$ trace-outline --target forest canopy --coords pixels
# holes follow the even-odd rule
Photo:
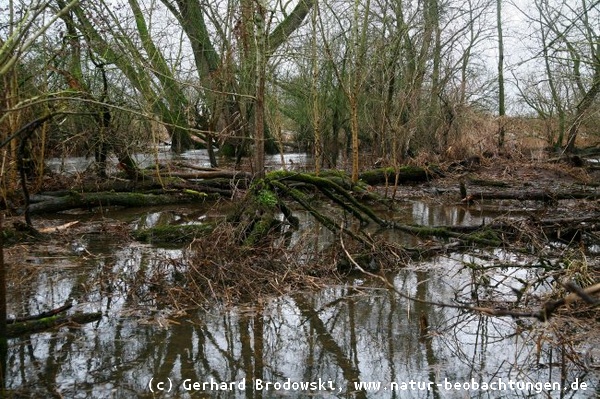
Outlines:
[[[409,156],[425,152],[439,156],[461,159],[475,154],[512,152],[529,145],[574,151],[578,140],[586,144],[597,135],[598,105],[597,96],[600,86],[599,7],[595,2],[534,0],[524,2],[432,0],[376,0],[345,2],[335,0],[265,1],[133,0],[121,1],[9,0],[0,9],[0,74],[3,97],[0,112],[3,158],[3,197],[14,189],[18,155],[29,162],[27,173],[41,175],[47,155],[94,154],[100,176],[105,172],[107,158],[113,153],[124,166],[132,163],[131,154],[166,141],[176,153],[197,147],[208,148],[212,166],[218,165],[213,149],[238,158],[251,155],[254,173],[264,173],[264,151],[277,151],[291,143],[315,154],[315,170],[337,167],[339,154],[348,154],[354,179],[358,177],[359,150],[396,166]]]

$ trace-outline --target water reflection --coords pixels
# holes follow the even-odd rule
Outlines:
[[[571,356],[572,344],[553,340],[549,331],[560,326],[486,317],[461,310],[431,306],[426,301],[454,302],[473,299],[473,287],[481,283],[481,275],[462,267],[465,263],[496,265],[525,265],[532,260],[500,250],[469,255],[455,254],[409,265],[391,278],[396,291],[421,300],[409,301],[378,281],[350,277],[344,285],[328,287],[316,293],[300,293],[264,301],[255,306],[229,309],[216,306],[179,315],[154,307],[152,290],[160,289],[160,279],[154,287],[135,283],[149,280],[165,263],[181,260],[182,250],[160,248],[91,236],[81,237],[87,252],[77,255],[54,247],[29,255],[37,261],[23,265],[11,264],[22,269],[21,274],[35,276],[29,283],[11,287],[10,309],[13,314],[34,313],[47,309],[48,304],[61,304],[72,299],[80,310],[102,310],[105,315],[100,322],[10,340],[7,364],[7,389],[18,397],[121,398],[141,397],[214,398],[330,397],[335,398],[513,398],[543,397],[562,398],[593,398],[598,396],[598,375],[588,374]],[[509,293],[517,280],[529,279],[536,270],[508,266],[501,274],[487,273],[489,290]],[[320,251],[331,239],[328,232],[306,219],[303,230],[315,236],[314,251]],[[443,225],[456,216],[450,209],[441,212],[423,205],[421,214],[438,215],[432,220]],[[149,211],[131,223],[143,226],[155,225],[163,217],[159,211]],[[544,382],[569,388],[561,391],[542,390]],[[572,391],[572,382],[588,383],[588,390]],[[169,394],[156,393],[157,388],[169,388],[173,384]],[[167,219],[177,221],[172,212]]]
[[[132,156],[140,168],[146,168],[159,163],[170,161],[184,161],[199,167],[211,167],[210,158],[206,149],[198,149],[185,151],[181,154],[174,154],[168,146],[158,146],[155,151],[146,153],[137,153]],[[46,165],[52,172],[60,174],[78,174],[82,173],[92,166],[94,161],[93,157],[61,157],[59,158],[50,158],[46,160]],[[311,163],[311,158],[305,153],[286,153],[282,154],[267,154],[265,157],[265,166],[271,170],[284,168],[289,169],[295,169],[302,168]],[[234,167],[235,159],[226,157],[219,157],[218,160],[219,167],[223,168]],[[112,156],[107,160],[107,173],[116,173],[118,161],[116,157]],[[216,153],[218,156],[218,149]]]
[[[510,321],[437,308],[399,298],[394,292],[363,281],[350,281],[347,286],[331,287],[316,294],[298,294],[273,300],[249,309],[201,311],[176,320],[166,327],[160,327],[156,318],[107,317],[95,325],[42,334],[11,341],[8,369],[9,387],[36,398],[54,394],[74,398],[99,397],[152,397],[147,383],[172,380],[174,387],[168,397],[181,398],[195,397],[238,398],[301,397],[380,398],[538,397],[533,384],[528,390],[483,391],[447,389],[450,383],[489,384],[510,381],[570,384],[578,379],[589,384],[591,391],[552,393],[551,397],[596,397],[597,377],[583,374],[568,363],[560,364],[563,348],[547,343],[538,352],[533,342],[536,332],[522,331]],[[444,274],[431,271],[407,271],[394,277],[395,288],[424,300],[435,300],[453,295]],[[239,389],[240,385],[224,389],[215,383],[244,381],[245,389]],[[194,391],[186,381],[205,383],[202,393]],[[301,389],[301,381],[313,382],[312,390]],[[361,384],[382,383],[376,393],[374,385]],[[279,383],[267,389],[266,382]],[[424,335],[424,322],[429,333]]]

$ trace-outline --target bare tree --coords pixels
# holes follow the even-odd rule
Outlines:
[[[540,60],[544,67],[547,94],[540,90],[521,91],[526,103],[530,105],[544,118],[553,118],[556,113],[558,134],[555,142],[557,146],[565,145],[565,151],[570,152],[574,151],[577,137],[581,127],[593,106],[600,90],[600,48],[598,44],[600,36],[597,25],[592,22],[598,18],[599,12],[597,4],[589,3],[585,0],[570,3],[554,2],[550,0],[536,0],[534,4],[538,14],[531,16],[531,21],[539,26],[538,34],[542,49],[535,54],[535,60]],[[551,102],[535,99],[534,95],[540,97],[547,96]],[[551,112],[544,109],[548,103],[552,104]],[[534,85],[543,88],[543,83],[538,80]],[[565,134],[568,136],[564,145]]]
[[[498,108],[499,122],[498,141],[498,145],[501,149],[504,145],[505,139],[505,122],[504,120],[506,112],[505,101],[504,66],[504,44],[502,18],[502,0],[496,0],[497,8],[497,21],[498,43]]]

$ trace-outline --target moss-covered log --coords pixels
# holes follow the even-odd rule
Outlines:
[[[240,243],[247,246],[253,246],[257,245],[273,232],[281,232],[284,222],[277,217],[278,213],[282,213],[286,222],[293,227],[297,227],[299,221],[293,215],[290,209],[282,201],[274,191],[272,186],[259,181],[253,185],[243,204],[237,211],[235,215],[230,219],[236,226]]]
[[[380,218],[368,207],[364,205],[354,197],[352,191],[355,186],[351,184],[349,179],[347,180],[338,181],[342,176],[334,174],[333,179],[308,173],[297,173],[285,171],[277,171],[269,174],[265,177],[265,181],[269,182],[274,181],[279,181],[283,183],[298,182],[309,184],[320,191],[339,205],[344,209],[360,219],[364,221],[364,219],[371,219],[383,227],[387,223]],[[367,217],[357,217],[361,212]],[[363,188],[359,186],[357,191],[362,191]]]
[[[497,187],[501,188],[510,187],[510,184],[504,181],[498,180],[480,179],[473,178],[469,179],[469,184],[478,186],[493,187]],[[462,197],[464,198],[467,196],[465,195]]]
[[[96,312],[94,313],[78,313],[68,316],[53,316],[37,320],[31,320],[7,325],[7,336],[10,338],[20,336],[20,335],[34,333],[65,325],[74,324],[83,324],[95,321],[100,320],[102,316],[101,312]]]
[[[249,173],[237,171],[213,169],[193,173],[177,171],[171,172],[167,171],[163,165],[158,167],[141,170],[136,174],[135,178],[127,179],[120,178],[114,179],[85,180],[79,185],[72,187],[72,191],[82,193],[109,192],[148,192],[154,190],[160,190],[164,192],[188,189],[210,193],[214,193],[225,197],[230,198],[236,189],[248,189],[251,179]],[[52,199],[52,197],[62,197],[72,192],[63,191],[40,193],[31,195],[31,202],[41,202]]]
[[[435,167],[428,167],[410,166],[402,166],[397,169],[391,167],[375,169],[363,172],[359,175],[359,179],[370,185],[375,185],[387,183],[391,185],[396,184],[396,174],[397,176],[397,183],[400,184],[410,182],[424,182],[442,175],[441,171]]]
[[[296,189],[287,187],[279,182],[276,181],[271,183],[281,189],[292,198],[313,216],[318,221],[326,228],[334,233],[343,232],[358,241],[365,243],[365,238],[361,237],[343,226],[343,225],[336,222],[331,218],[325,215],[314,208],[301,192]]]
[[[563,241],[570,242],[574,239],[580,240],[585,233],[595,238],[596,232],[600,230],[600,214],[594,213],[589,215],[578,217],[552,218],[544,219],[527,218],[496,221],[491,222],[485,226],[435,226],[436,229],[449,231],[464,237],[468,235],[483,238],[491,239],[499,241],[501,236],[508,238],[516,238],[522,236],[525,231],[542,233],[546,238]]]
[[[184,172],[169,172],[165,175],[172,177],[176,177],[184,179],[209,179],[222,178],[240,180],[250,180],[252,176],[248,173],[239,171],[231,170],[212,170],[210,171]]]
[[[455,239],[463,242],[491,246],[501,245],[502,241],[488,229],[484,231],[475,231],[464,234],[450,229],[405,225],[382,219],[372,209],[355,198],[354,191],[344,188],[348,184],[344,177],[337,174],[332,176],[337,180],[342,179],[342,185],[323,176],[319,176],[309,173],[300,173],[285,171],[276,171],[270,173],[249,192],[249,197],[255,197],[253,207],[246,207],[243,211],[246,215],[246,230],[245,237],[254,237],[249,243],[256,243],[258,236],[264,237],[264,235],[252,233],[257,228],[262,232],[273,227],[267,220],[271,220],[274,207],[284,203],[284,198],[291,200],[306,210],[320,223],[329,230],[337,234],[342,232],[353,239],[366,245],[370,243],[369,238],[348,229],[346,225],[338,222],[335,215],[330,215],[314,206],[313,201],[304,192],[309,191],[320,192],[324,195],[324,199],[329,199],[342,211],[348,212],[356,220],[363,224],[368,221],[372,221],[384,228],[393,228],[420,237],[434,237]],[[260,206],[266,204],[264,198],[266,192],[271,196],[279,196],[270,200],[271,207]],[[267,219],[265,215],[271,215]]]
[[[419,237],[427,237],[450,238],[464,242],[486,246],[496,247],[501,245],[502,241],[494,231],[494,230],[488,227],[478,229],[467,234],[453,231],[443,227],[418,226],[395,223],[390,222],[390,226],[396,229],[413,235]]]
[[[47,318],[57,315],[68,310],[72,308],[72,303],[68,303],[60,307],[47,311],[41,313],[36,315],[23,317],[12,319],[7,319],[7,324],[12,324]]]
[[[205,200],[206,194],[187,190],[188,191],[171,194],[161,194],[123,193],[108,192],[92,193],[72,193],[66,196],[53,198],[49,200],[29,205],[29,210],[31,214],[53,213],[78,208],[92,208],[100,206],[113,206],[136,207],[188,203]]]

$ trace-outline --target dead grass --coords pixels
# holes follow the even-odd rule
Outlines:
[[[263,243],[253,247],[241,246],[236,226],[228,223],[221,223],[209,236],[198,238],[187,248],[183,259],[165,261],[161,267],[157,269],[151,281],[161,281],[162,299],[172,308],[184,308],[192,306],[201,306],[215,302],[229,304],[251,303],[266,297],[279,296],[294,291],[319,290],[329,285],[342,282],[345,275],[349,270],[340,265],[347,264],[339,242],[334,241],[322,247],[318,237],[313,234],[297,232],[292,243],[286,234],[275,233]],[[397,270],[403,263],[398,260],[403,256],[398,248],[388,243],[378,244],[369,249],[347,239],[345,245],[351,252],[371,266],[381,270]]]
[[[289,249],[282,246],[272,245],[257,246],[252,248],[240,246],[235,228],[227,223],[221,223],[210,236],[197,239],[188,246],[183,261],[169,261],[164,266],[163,272],[170,274],[165,280],[173,282],[166,289],[172,306],[204,305],[208,302],[237,303],[254,301],[261,297],[281,295],[294,289],[313,289],[322,287],[328,282],[339,278],[327,252],[323,252],[321,263],[305,262],[298,255],[300,243]]]

